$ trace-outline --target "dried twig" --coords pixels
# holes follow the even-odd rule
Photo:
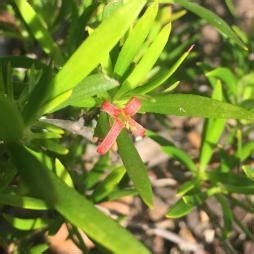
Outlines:
[[[205,252],[202,245],[195,243],[190,242],[185,239],[182,238],[178,235],[168,230],[159,228],[153,228],[148,226],[148,225],[140,223],[138,223],[134,225],[137,227],[141,228],[149,235],[155,235],[161,237],[174,243],[178,245],[179,248],[183,251],[191,251],[197,254],[201,254],[205,253]]]
[[[84,120],[85,119],[81,118],[77,121],[65,120],[59,119],[55,119],[41,118],[40,121],[48,123],[54,125],[70,132],[76,135],[79,135],[90,141],[90,142],[94,142],[93,136],[93,132],[91,128],[87,127],[84,126]]]

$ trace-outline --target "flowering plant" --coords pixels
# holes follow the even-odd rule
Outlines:
[[[129,195],[139,196],[149,208],[153,206],[153,193],[147,167],[141,158],[127,129],[136,136],[147,136],[159,144],[162,150],[181,162],[190,174],[190,179],[179,190],[180,199],[164,214],[170,218],[178,218],[187,214],[195,207],[203,204],[207,198],[217,195],[226,215],[230,213],[223,194],[246,191],[241,184],[235,188],[228,182],[223,185],[222,179],[232,178],[237,183],[237,175],[226,175],[219,168],[214,173],[206,170],[212,155],[211,143],[217,143],[225,126],[226,119],[233,118],[240,124],[242,120],[254,121],[254,113],[240,105],[235,105],[237,87],[232,87],[227,97],[234,99],[225,101],[222,88],[217,73],[210,74],[213,91],[212,98],[193,94],[173,93],[180,83],[182,72],[176,72],[186,59],[195,60],[195,54],[192,50],[192,40],[180,44],[181,48],[172,53],[167,47],[176,40],[169,41],[172,23],[186,13],[181,11],[171,16],[172,7],[169,3],[175,2],[206,20],[243,49],[245,45],[234,31],[219,17],[201,6],[186,0],[162,1],[154,1],[150,4],[145,0],[108,1],[42,1],[12,0],[0,4],[10,21],[4,34],[19,39],[22,45],[20,52],[26,52],[20,56],[0,56],[0,169],[0,199],[2,214],[0,221],[6,231],[1,236],[0,243],[6,243],[6,248],[14,244],[17,252],[41,253],[49,248],[47,241],[38,247],[34,242],[34,236],[41,236],[53,234],[63,225],[67,225],[69,237],[84,253],[88,253],[79,230],[83,230],[100,253],[151,253],[148,249],[118,223],[98,209],[102,201],[116,199]],[[204,136],[199,165],[192,160],[189,155],[158,134],[151,131],[148,123],[146,129],[133,118],[137,113],[146,114],[208,118]],[[103,140],[96,146],[99,154],[94,165],[87,166],[92,158],[81,160],[88,147],[95,147],[93,136],[93,129],[96,135]],[[121,164],[113,162],[108,151],[117,142]],[[251,191],[251,180],[244,176],[242,181]],[[243,161],[249,148],[242,152],[238,152]],[[244,168],[251,179],[251,171],[248,165]],[[52,34],[56,34],[58,39],[54,40]],[[229,232],[227,227],[224,236]],[[176,80],[172,79],[173,73]]]

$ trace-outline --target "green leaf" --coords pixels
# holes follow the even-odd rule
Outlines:
[[[114,12],[124,4],[124,0],[113,0],[112,2],[112,0],[104,7],[102,15],[102,19],[104,20],[110,17],[113,13]]]
[[[4,96],[0,96],[0,117],[1,121],[0,128],[0,141],[16,141],[22,137],[23,133],[24,125],[23,120],[20,113],[17,109],[13,102],[11,102],[9,98]]]
[[[0,96],[5,96],[6,92],[5,85],[4,75],[3,66],[4,66],[0,61]]]
[[[197,168],[195,164],[191,158],[190,159],[189,155],[179,148],[178,148],[172,143],[168,140],[156,134],[149,130],[147,130],[146,133],[147,136],[159,144],[163,152],[172,156],[176,159],[178,160],[184,165],[192,172],[195,173],[197,172]]]
[[[244,143],[241,149],[240,154],[239,156],[241,161],[244,161],[246,159],[253,153],[254,149],[254,141],[251,141],[249,142],[245,144]]]
[[[248,178],[244,176],[231,173],[230,176],[231,177],[228,177],[228,173],[221,173],[217,171],[213,171],[215,172],[209,172],[208,175],[209,179],[215,182],[218,182],[223,186],[224,190],[230,193],[242,193],[248,195],[250,195],[254,193],[254,188],[253,181]]]
[[[205,193],[198,193],[200,194],[188,195],[184,196],[173,205],[169,210],[166,215],[167,218],[179,218],[184,216],[188,214],[196,207],[203,203],[204,199],[205,199],[206,195]]]
[[[189,180],[191,181],[187,181],[178,188],[177,192],[177,196],[182,196],[186,194],[188,192],[192,190],[196,187],[197,183],[193,180]]]
[[[55,161],[55,172],[58,177],[70,187],[74,188],[74,184],[70,175],[70,174],[64,166],[59,159],[56,158]]]
[[[242,165],[242,169],[247,177],[252,180],[254,180],[254,168],[248,165],[244,165],[243,167]]]
[[[215,148],[218,144],[220,138],[225,128],[226,119],[209,119],[205,121],[201,147],[200,152],[200,170],[202,171],[205,169],[209,162],[211,158]],[[213,99],[222,100],[223,100],[223,93],[221,84],[219,80],[217,80],[214,89],[212,96]]]
[[[4,219],[8,221],[13,227],[17,229],[26,231],[39,229],[43,228],[47,226],[47,224],[44,219],[40,218],[32,219],[26,219],[15,217],[9,216],[11,215],[3,214]]]
[[[53,110],[58,110],[65,107],[69,105],[78,107],[82,107],[87,106],[87,98],[89,102],[90,101],[92,96],[98,95],[102,93],[118,86],[119,82],[106,76],[102,74],[95,74],[87,77],[78,84],[72,91],[72,93],[70,97],[55,109]],[[94,106],[96,102],[92,99],[94,103],[91,105]]]
[[[188,202],[188,196],[184,196],[173,205],[169,210],[166,215],[167,218],[176,219],[176,218],[180,218],[188,214],[195,208],[195,204]]]
[[[232,230],[233,217],[232,210],[226,197],[222,195],[217,195],[216,197],[220,204],[222,208],[223,214],[224,225],[223,234],[224,239],[228,238],[228,237]]]
[[[0,170],[1,168],[0,175],[0,193],[2,193],[9,185],[13,180],[16,175],[17,171],[13,164],[10,162],[6,163],[3,159],[1,163],[0,161]]]
[[[32,67],[32,66],[37,69],[40,69],[48,67],[38,59],[33,59],[28,57],[22,56],[1,56],[0,59],[0,64],[5,65],[9,62],[13,68],[26,68],[28,69]]]
[[[8,97],[11,102],[15,101],[14,100],[14,97],[13,82],[12,78],[13,74],[13,68],[12,70],[11,65],[9,61],[5,66],[2,66],[3,70],[3,75],[5,87],[5,93]]]
[[[98,180],[103,177],[104,174],[105,176],[105,172],[109,165],[109,158],[108,154],[107,154],[103,156],[99,158],[99,159],[94,166],[87,174],[84,180],[84,186],[86,189],[90,189],[93,188],[96,183],[100,181]]]
[[[57,141],[46,139],[35,139],[37,140],[33,140],[32,143],[44,149],[48,149],[46,150],[51,151],[58,154],[64,155],[68,154],[69,150],[62,145]]]
[[[125,130],[123,130],[119,136],[117,140],[118,148],[119,153],[125,167],[130,178],[133,182],[135,187],[140,195],[144,201],[148,206],[152,206],[153,200],[152,202],[153,197],[151,184],[148,177],[148,172],[133,143]]]
[[[49,248],[48,244],[44,243],[40,244],[39,244],[30,248],[30,251],[29,249],[30,254],[38,254],[45,253],[45,251]]]
[[[209,118],[225,118],[239,119],[254,120],[254,113],[253,113],[242,108],[234,105],[215,100],[210,98],[197,95],[187,94],[163,94],[159,95],[155,95],[148,100],[142,100],[142,106],[139,112],[149,112],[162,114],[166,114],[180,116],[191,116]]]
[[[52,38],[48,31],[46,27],[45,22],[35,11],[31,5],[26,1],[28,0],[14,0],[15,3],[22,17],[34,36],[38,41],[43,49],[45,53],[49,54],[54,59],[57,64],[61,66],[64,62],[63,56],[62,55],[57,45]]]
[[[231,39],[245,50],[248,50],[246,46],[239,38],[227,23],[221,18],[217,15],[215,14],[211,11],[205,8],[198,4],[188,0],[160,0],[161,3],[176,3],[182,6],[208,22],[209,24],[218,29],[218,31],[227,37]]]
[[[146,1],[144,0],[129,0],[128,2],[116,11],[97,28],[94,31],[81,45],[74,53],[59,72],[54,79],[49,94],[49,101],[63,93],[73,88],[77,85],[108,55],[110,51],[116,44],[134,21],[143,7]],[[44,113],[48,112],[47,107],[44,109]]]
[[[232,15],[235,16],[236,12],[236,9],[234,5],[233,0],[224,0],[226,5],[227,5],[228,8]]]
[[[179,67],[187,57],[189,54],[193,46],[190,49],[183,54],[182,55],[169,70],[165,70],[159,71],[148,83],[141,86],[130,92],[133,94],[145,94],[155,89],[161,85],[172,76]]]
[[[44,100],[48,95],[49,90],[51,86],[51,81],[53,76],[52,69],[50,68],[46,68],[44,69],[43,69],[39,79],[31,93],[28,99],[28,101],[24,106],[23,112],[22,113],[24,120],[25,124],[28,125],[32,123],[35,119],[37,120],[40,115],[40,113],[42,109],[42,105]]]
[[[247,110],[252,111],[250,112],[254,112],[254,100],[252,99],[248,99],[243,101],[239,104],[239,105]]]
[[[224,67],[220,67],[213,70],[205,74],[209,78],[215,78],[220,80],[225,84],[226,90],[225,88],[226,93],[227,93],[232,96],[236,96],[237,94],[237,81],[235,76],[230,69]]]
[[[0,204],[4,205],[8,205],[16,207],[18,207],[26,209],[41,210],[45,210],[49,209],[49,206],[42,200],[30,197],[17,195],[11,194],[0,194]]]
[[[160,56],[168,40],[169,35],[171,30],[171,23],[170,23],[163,28],[150,46],[145,53],[145,54],[140,61],[136,66],[132,72],[128,77],[123,83],[121,87],[117,92],[115,96],[117,98],[121,97],[124,94],[130,90],[131,90],[137,87],[143,80],[147,75],[156,62]]]
[[[138,194],[137,190],[130,188],[128,189],[122,189],[114,191],[109,195],[108,200],[117,200],[123,197],[130,196],[134,196],[138,195]]]
[[[89,20],[97,8],[99,4],[95,2],[86,8],[84,10],[81,15],[77,18],[76,15],[76,13],[72,15],[72,21],[70,25],[69,34],[67,39],[68,51],[72,54],[81,43],[83,39],[84,33],[84,29],[86,26]]]
[[[94,207],[87,199],[72,188],[69,187],[51,171],[46,168],[37,158],[31,150],[18,144],[13,144],[9,146],[11,152],[12,158],[20,174],[21,178],[33,195],[41,198],[54,208],[74,225],[85,231],[86,234],[100,244],[114,253],[122,253],[124,248],[126,254],[131,254],[135,253],[146,254],[150,252],[130,234],[125,230],[120,227],[120,225],[109,218]],[[40,155],[46,157],[46,155]]]
[[[154,21],[158,11],[158,3],[154,2],[147,10],[144,14],[139,20],[133,29],[130,33],[121,50],[117,59],[117,61],[115,65],[114,72],[117,76],[122,77],[127,70],[137,53],[141,47],[147,36],[150,31],[152,25]]]
[[[102,182],[97,185],[92,195],[92,198],[94,201],[96,203],[100,201],[104,198],[108,196],[116,187],[122,179],[126,172],[126,169],[123,167],[118,167],[120,168],[113,169],[112,173],[107,176]]]

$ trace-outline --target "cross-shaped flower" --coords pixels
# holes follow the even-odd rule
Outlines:
[[[115,142],[121,131],[124,127],[131,130],[131,132],[135,135],[140,136],[144,136],[145,134],[145,128],[135,121],[132,117],[137,113],[141,106],[141,102],[135,97],[133,97],[125,106],[124,108],[119,108],[107,101],[105,101],[102,105],[101,110],[107,113],[112,117],[114,118],[114,121],[112,126],[108,133],[102,142],[98,145],[97,150],[97,152],[101,154],[105,154],[112,146]]]

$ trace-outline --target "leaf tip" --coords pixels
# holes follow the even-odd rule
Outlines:
[[[187,51],[188,54],[192,51],[195,46],[195,44],[192,44],[188,50]]]

